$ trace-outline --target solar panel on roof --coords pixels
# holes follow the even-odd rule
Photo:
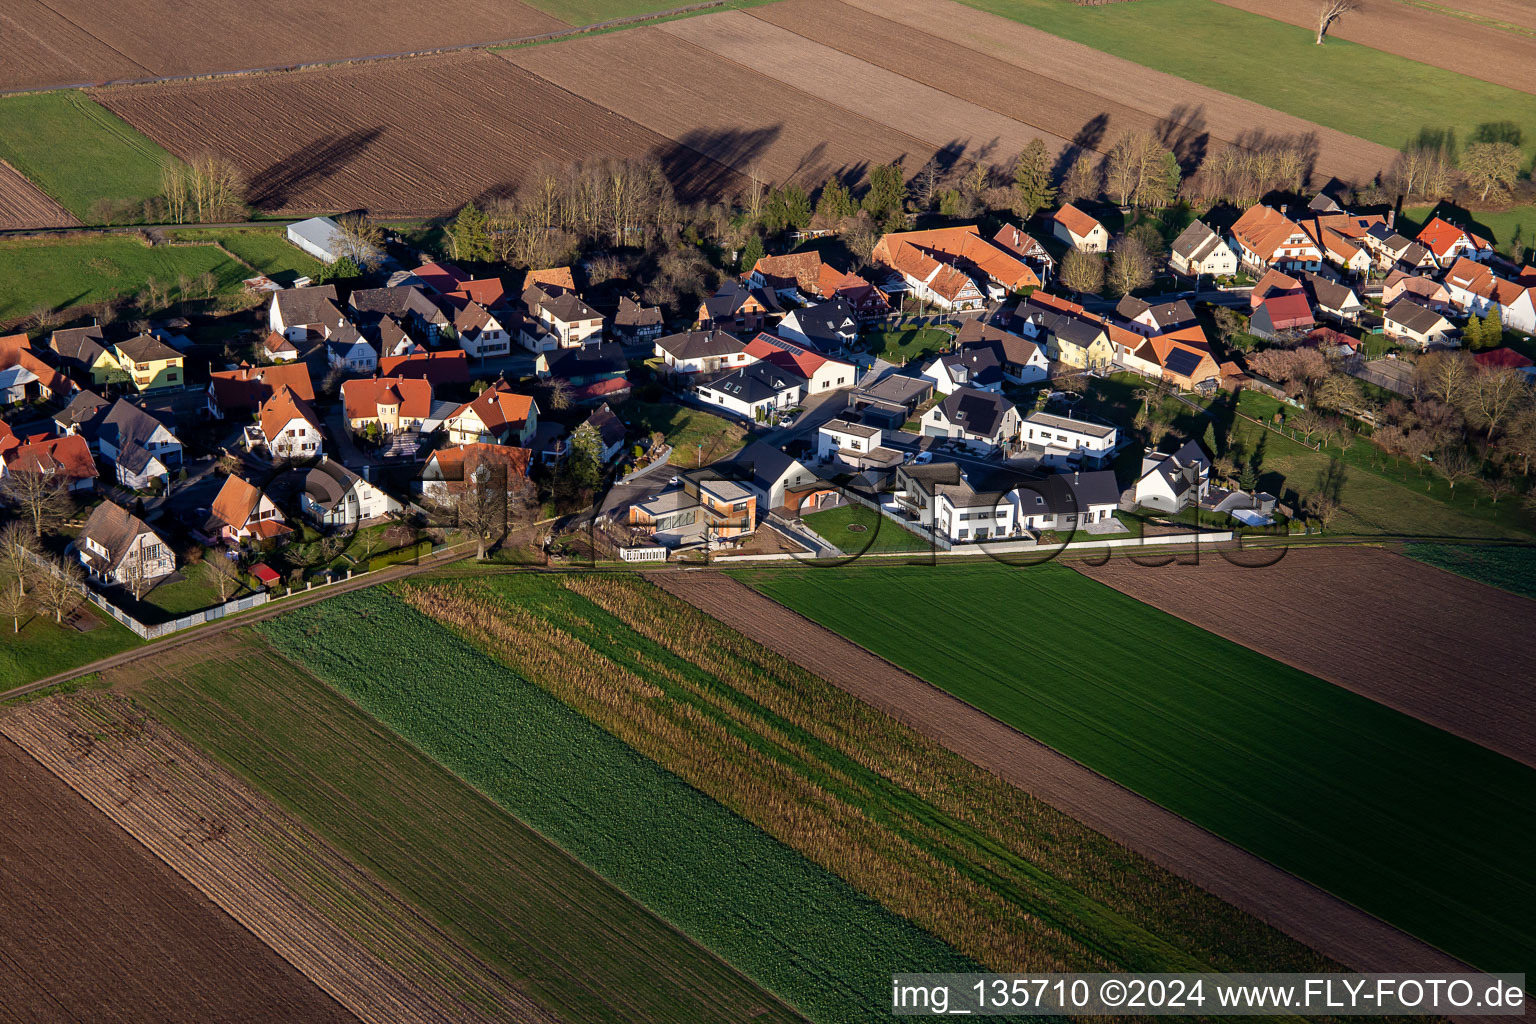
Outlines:
[[[1183,376],[1189,376],[1199,367],[1201,360],[1199,354],[1183,349],[1175,349],[1170,352],[1165,364],[1166,368],[1173,373]]]

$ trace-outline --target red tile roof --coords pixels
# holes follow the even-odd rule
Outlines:
[[[280,388],[288,388],[304,401],[314,401],[315,396],[308,368],[303,361],[253,367],[245,365],[230,371],[215,371],[210,373],[210,390],[215,407],[223,414],[255,410]]]
[[[952,265],[958,262],[971,265],[984,276],[1010,290],[1040,286],[1040,280],[1031,268],[1009,253],[981,237],[975,224],[953,227],[887,234],[878,242],[872,255],[872,261],[903,270],[896,261],[913,262],[910,254],[898,254],[897,250],[904,245],[919,251],[929,263],[916,262],[915,266],[926,267],[928,272],[911,274],[925,281],[932,271],[932,261]]]
[[[59,438],[51,438],[42,435],[26,440],[5,454],[5,465],[10,472],[41,472],[45,474],[59,474],[72,483],[80,480],[95,479],[98,475],[93,457],[84,438],[79,435],[69,435]]]
[[[1267,297],[1261,305],[1268,311],[1272,326],[1278,331],[1294,327],[1312,325],[1315,321],[1309,302],[1304,294],[1280,294]]]
[[[367,379],[355,379],[344,382],[341,388],[346,417],[350,420],[378,418],[380,406],[398,406],[398,416],[410,419],[425,419],[430,415],[432,399],[432,386],[426,379],[397,377],[378,377]]]
[[[1099,221],[1068,202],[1053,214],[1053,219],[1061,224],[1077,237],[1085,238],[1091,234],[1094,229],[1102,226]]]
[[[274,442],[283,428],[294,419],[304,419],[317,431],[322,429],[320,421],[307,401],[299,397],[288,387],[282,385],[261,405],[259,421],[262,430],[269,442]]]
[[[450,493],[463,489],[466,470],[471,475],[478,466],[487,464],[503,468],[508,479],[519,479],[527,476],[532,460],[533,453],[530,449],[513,446],[473,443],[435,451],[428,457],[427,466],[435,464],[445,486]]]
[[[0,369],[7,369],[14,366],[20,366],[35,375],[43,387],[53,394],[62,396],[79,389],[70,379],[40,357],[32,347],[30,339],[25,333],[0,338]]]
[[[224,484],[212,503],[211,514],[227,525],[238,530],[244,527],[257,508],[262,498],[262,492],[256,487],[237,475],[232,474],[225,479]]]
[[[828,361],[826,357],[768,333],[760,333],[749,342],[745,350],[746,354],[793,372],[809,379],[815,371]]]
[[[420,352],[381,359],[379,365],[380,376],[425,379],[436,389],[452,385],[466,385],[471,379],[467,363],[467,353],[460,349],[433,352]]]
[[[1492,368],[1513,368],[1518,369],[1536,365],[1531,358],[1506,347],[1501,347],[1473,354],[1475,361],[1482,366]]]
[[[422,265],[412,272],[424,285],[441,294],[446,294],[457,289],[465,282],[471,279],[469,274],[452,263],[442,262],[434,262]]]
[[[528,271],[523,284],[524,291],[534,285],[548,286],[569,291],[575,291],[575,286],[572,267],[567,267],[550,268]]]
[[[1418,241],[1432,252],[1437,259],[1442,259],[1449,254],[1453,246],[1465,236],[1478,249],[1491,247],[1487,241],[1472,233],[1456,226],[1440,217],[1436,216],[1429,221],[1416,237]]]
[[[533,411],[533,400],[528,396],[516,393],[505,382],[499,382],[473,400],[458,407],[448,418],[453,421],[470,410],[474,411],[488,430],[499,433],[509,426],[516,426],[526,423]]]

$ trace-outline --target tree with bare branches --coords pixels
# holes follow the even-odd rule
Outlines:
[[[56,623],[62,623],[62,617],[79,603],[83,586],[83,573],[78,562],[67,559],[57,559],[50,564],[50,571],[39,573],[35,593],[42,608],[54,615]]]
[[[19,622],[21,617],[26,614],[30,604],[28,596],[18,583],[13,582],[0,591],[0,615],[13,618],[13,633],[19,633]]]
[[[1466,411],[1476,424],[1485,427],[1490,438],[1497,433],[1499,427],[1511,413],[1530,403],[1532,399],[1532,387],[1524,373],[1517,369],[1506,367],[1484,369],[1472,375],[1466,391]]]
[[[331,240],[337,260],[348,259],[358,267],[368,271],[378,270],[383,258],[383,231],[362,213],[354,213],[337,218],[337,230]]]
[[[63,481],[55,474],[13,469],[0,482],[0,502],[13,507],[24,521],[30,523],[34,537],[40,538],[48,531],[56,527],[70,510],[73,504]]]
[[[235,561],[229,558],[222,552],[218,553],[206,562],[208,575],[221,603],[228,601],[240,585],[239,571]]]
[[[1336,21],[1346,14],[1361,10],[1361,0],[1322,0],[1318,8],[1318,18],[1315,44],[1320,45],[1324,42],[1326,34]]]
[[[7,566],[8,573],[25,596],[27,583],[36,567],[32,556],[38,555],[41,550],[37,542],[37,535],[22,522],[13,521],[0,530],[0,564]]]
[[[1442,449],[1436,456],[1434,466],[1439,475],[1447,481],[1453,495],[1458,482],[1474,477],[1479,468],[1477,460],[1470,455],[1465,448],[1457,446]]]
[[[1079,294],[1096,293],[1103,287],[1104,277],[1104,268],[1102,259],[1096,255],[1085,253],[1075,249],[1070,249],[1062,262],[1058,282],[1064,287]]]

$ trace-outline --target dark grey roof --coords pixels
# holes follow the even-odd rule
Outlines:
[[[966,388],[959,388],[944,399],[939,405],[948,421],[970,433],[991,438],[996,435],[1008,410],[1014,405],[1002,395]]]
[[[732,317],[753,295],[753,290],[743,283],[732,278],[724,281],[714,294],[704,300],[703,307],[708,319],[712,320]]]
[[[728,459],[712,465],[723,475],[752,480],[765,493],[800,462],[778,448],[762,440],[756,440]]]
[[[1021,505],[1024,516],[1043,512],[1051,514],[1075,514],[1085,511],[1092,505],[1115,504],[1119,502],[1121,492],[1112,470],[1054,473],[1024,476],[1014,486],[1020,491]],[[1030,495],[1042,498],[1044,503],[1032,501]]]
[[[612,411],[607,403],[602,403],[584,422],[597,430],[606,448],[624,441],[627,431],[625,425]]]
[[[686,332],[665,336],[656,340],[656,345],[677,359],[686,360],[725,355],[742,351],[746,344],[734,336],[718,330],[703,330]]]
[[[324,459],[306,473],[304,484],[305,493],[314,502],[327,511],[332,510],[361,478],[355,473],[334,459]]]
[[[601,343],[551,350],[544,355],[551,376],[566,378],[604,374],[624,374],[628,369],[628,362],[622,345],[615,343]]]
[[[1314,303],[1328,309],[1341,310],[1348,308],[1353,300],[1357,306],[1358,301],[1349,287],[1312,272],[1304,272],[1303,281],[1311,295]]]
[[[104,416],[98,436],[115,447],[125,451],[131,447],[145,444],[158,428],[163,426],[174,435],[173,429],[142,409],[124,399],[118,399]]]
[[[848,334],[856,332],[857,318],[851,304],[840,295],[832,299],[806,306],[794,311],[792,315],[802,334],[818,347],[834,348],[842,344]]]
[[[77,537],[76,550],[89,559],[92,568],[101,573],[113,571],[121,561],[130,543],[141,534],[149,534],[159,539],[155,531],[144,522],[111,500],[104,500],[92,513]],[[108,557],[104,559],[81,543],[87,539],[96,542],[108,552]]]
[[[1202,221],[1195,220],[1178,235],[1171,245],[1171,252],[1187,259],[1196,260],[1203,258],[1221,242],[1220,236]]]
[[[1049,310],[1039,310],[1038,315],[1040,325],[1051,334],[1062,340],[1085,348],[1092,345],[1105,331],[1100,325],[1072,316]]]
[[[351,293],[347,304],[356,312],[370,318],[388,315],[403,316],[414,313],[430,323],[447,323],[447,317],[439,306],[430,299],[420,287],[409,285],[357,290]]]
[[[1324,192],[1319,192],[1308,205],[1307,209],[1314,213],[1332,213],[1343,212],[1343,208],[1333,197]]]
[[[1432,330],[1443,317],[1439,313],[1407,298],[1400,298],[1387,312],[1387,318],[1407,328],[1417,334],[1424,334]]]
[[[708,390],[717,391],[749,404],[754,404],[771,398],[793,387],[803,387],[807,379],[769,363],[757,362],[740,368],[702,387]]]
[[[878,402],[904,406],[910,406],[926,398],[933,391],[933,382],[925,378],[919,378],[901,373],[892,373],[867,386],[862,387],[855,393],[857,397]]]
[[[1174,374],[1184,377],[1188,377],[1196,371],[1202,362],[1200,354],[1185,348],[1173,347],[1164,362],[1165,369]]]
[[[563,291],[558,294],[541,302],[539,307],[551,317],[565,323],[583,320],[601,319],[601,315],[573,292]]]
[[[50,348],[64,361],[83,368],[92,365],[105,351],[105,337],[104,328],[98,325],[85,327],[55,330],[50,339]]]
[[[273,301],[279,311],[284,322],[289,325],[326,323],[330,314],[330,306],[337,304],[338,296],[334,285],[321,285],[294,289],[284,289],[273,293]]]
[[[980,388],[1001,384],[1004,379],[998,354],[989,346],[970,346],[936,357],[935,362],[943,367],[954,381],[968,386]]]
[[[68,405],[54,416],[54,421],[63,428],[76,427],[81,434],[93,440],[97,435],[100,425],[112,403],[89,390],[82,390],[74,395]]]
[[[613,320],[614,327],[623,328],[636,328],[652,326],[660,326],[663,322],[662,312],[659,306],[643,306],[626,296],[620,298],[617,312]]]
[[[1412,242],[1404,248],[1398,257],[1400,261],[1412,266],[1417,266],[1423,263],[1430,255],[1429,251],[1423,246],[1416,242]]]
[[[143,334],[117,343],[116,347],[135,362],[145,362],[153,360],[166,360],[180,358],[181,354],[151,335]]]

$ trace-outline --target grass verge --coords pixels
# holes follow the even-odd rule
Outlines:
[[[28,314],[40,305],[56,311],[117,297],[128,297],[140,293],[152,277],[173,290],[181,276],[194,281],[204,273],[214,274],[219,294],[238,289],[251,272],[212,245],[158,245],[151,247],[135,236],[122,234],[87,234],[64,237],[8,239],[0,243],[0,322]]]

